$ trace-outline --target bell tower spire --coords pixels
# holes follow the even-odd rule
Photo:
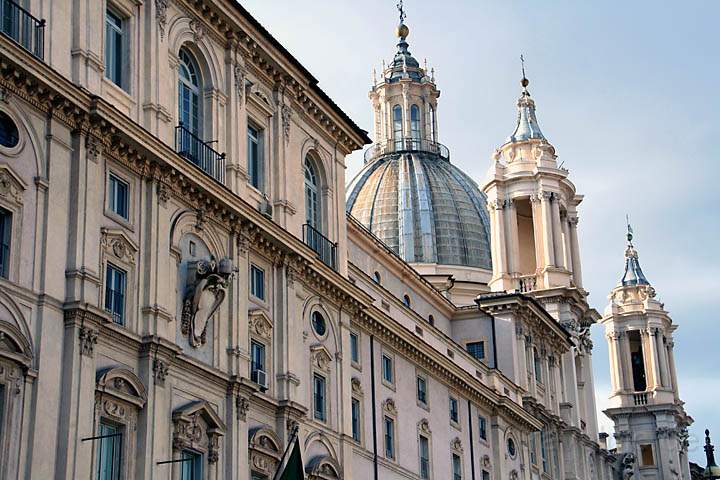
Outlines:
[[[611,407],[604,412],[614,422],[619,454],[624,458],[632,455],[636,460],[632,466],[638,475],[642,472],[660,480],[679,478],[672,472],[683,472],[680,478],[690,478],[687,454],[687,428],[693,421],[687,414],[680,399],[674,357],[674,333],[677,328],[640,268],[637,251],[633,243],[634,235],[633,229],[628,220],[627,225],[624,273],[618,285],[609,295],[610,303],[606,308],[601,322],[604,326],[609,348],[611,379]]]

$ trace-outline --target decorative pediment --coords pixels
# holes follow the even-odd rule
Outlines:
[[[397,409],[394,400],[391,398],[389,398],[384,401],[382,405],[383,411],[391,415],[397,415]]]
[[[29,367],[32,359],[32,349],[28,340],[15,325],[5,321],[0,320],[0,356],[21,364],[26,367]]]
[[[219,455],[219,437],[225,434],[225,426],[221,419],[207,401],[195,401],[178,408],[173,412],[172,417],[174,427],[173,434],[173,449],[178,450],[190,449],[208,454],[208,462],[213,463],[217,462]]]
[[[248,312],[249,321],[248,319],[250,333],[269,340],[272,338],[272,331],[273,325],[271,320],[267,314],[262,309],[253,309]]]
[[[420,432],[428,435],[431,434],[431,429],[430,431],[429,423],[427,419],[423,418],[419,423],[418,421],[417,427]]]
[[[343,478],[341,468],[338,462],[330,456],[320,456],[312,459],[307,465],[305,470],[310,479],[327,480],[335,480]]]
[[[107,254],[111,255],[125,263],[133,265],[135,264],[136,253],[138,252],[138,245],[121,230],[115,229],[111,229],[103,227],[101,230],[101,245]]]
[[[17,174],[6,164],[0,164],[0,197],[16,205],[21,205],[23,202],[22,196],[27,187],[27,186]]]
[[[125,368],[111,368],[98,371],[97,376],[96,387],[98,391],[104,394],[108,394],[132,404],[140,408],[144,406],[147,400],[146,390],[141,380],[131,371]]]
[[[332,359],[332,357],[327,349],[322,345],[318,345],[311,346],[311,360],[313,367],[317,368],[323,371],[328,372],[330,371],[330,366]]]
[[[272,475],[275,471],[281,459],[283,452],[281,448],[282,442],[273,430],[265,426],[252,429],[249,432],[250,463],[252,470],[265,475]]]

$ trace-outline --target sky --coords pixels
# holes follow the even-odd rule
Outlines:
[[[703,430],[710,427],[720,446],[720,375],[715,306],[720,288],[720,255],[716,240],[720,236],[719,193],[720,169],[720,93],[720,57],[716,33],[720,2],[714,0],[681,2],[634,0],[577,1],[483,0],[405,0],[410,50],[421,63],[426,57],[442,93],[438,105],[439,140],[450,148],[452,161],[481,184],[490,165],[490,155],[514,131],[520,75],[519,55],[523,54],[540,125],[584,200],[579,208],[579,229],[584,282],[591,306],[602,313],[608,302],[607,295],[620,279],[624,267],[625,215],[629,213],[642,268],[676,323],[675,350],[681,397],[695,422],[691,429],[690,459],[704,465]],[[389,61],[395,52],[396,0],[245,0],[241,2],[319,81],[321,87],[362,129],[371,130],[372,114],[367,95],[374,66],[379,72],[382,59]],[[595,383],[599,411],[606,407],[610,388],[607,346],[602,326],[593,326]],[[348,156],[348,182],[362,165],[362,152]],[[612,423],[600,412],[600,429],[612,433]]]

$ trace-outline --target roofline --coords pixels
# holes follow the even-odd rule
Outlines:
[[[325,92],[318,86],[319,82],[302,63],[298,60],[256,19],[238,1],[228,0],[231,5],[275,48],[294,66],[307,78],[310,88],[324,101],[328,103],[332,110],[340,116],[362,140],[365,145],[372,143],[367,131],[359,127]]]

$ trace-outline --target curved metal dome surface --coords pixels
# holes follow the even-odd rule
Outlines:
[[[443,265],[456,265],[491,269],[489,218],[486,206],[486,198],[474,181],[447,160],[432,152],[417,151],[385,154],[365,165],[348,187],[347,211],[409,263],[435,263]]]

